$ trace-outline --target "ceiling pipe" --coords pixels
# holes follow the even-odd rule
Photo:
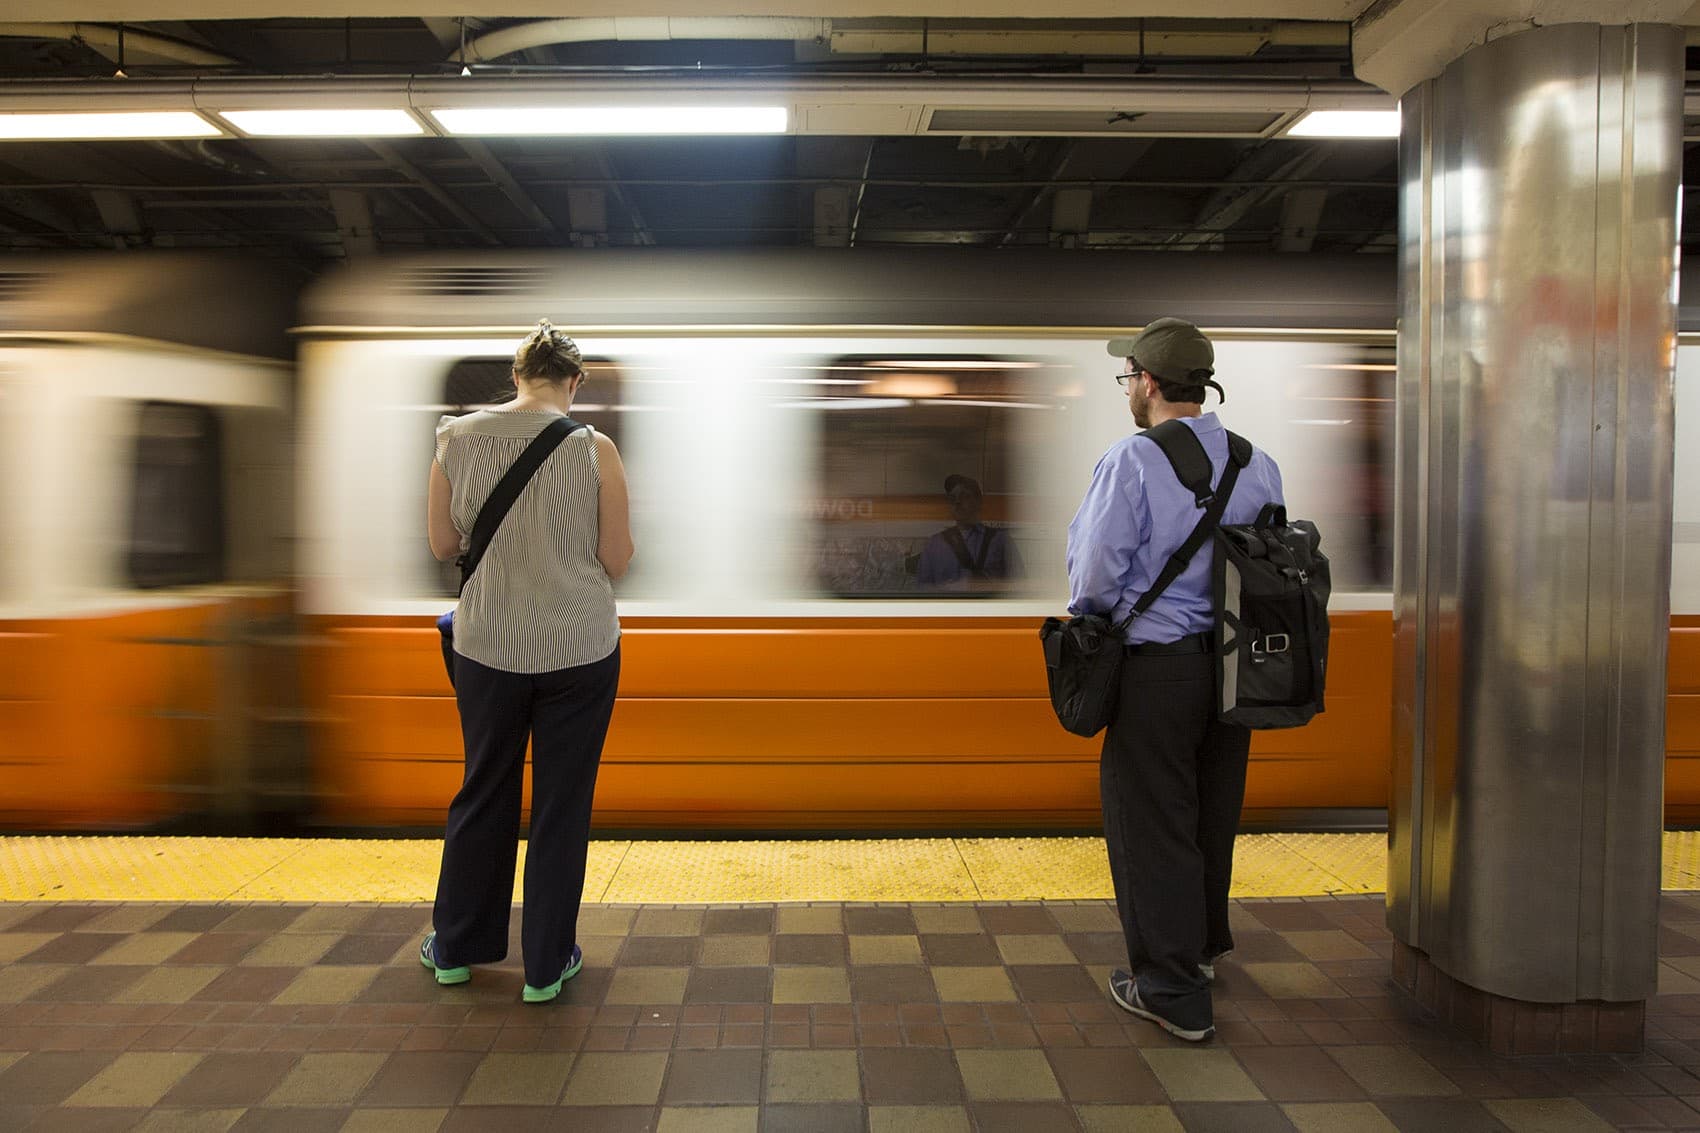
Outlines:
[[[686,40],[776,40],[825,42],[835,54],[1015,55],[1044,54],[1107,56],[1222,54],[1249,57],[1265,46],[1349,46],[1349,25],[1338,22],[1255,21],[1221,26],[1191,26],[1184,22],[1139,20],[1125,27],[1034,26],[1034,21],[900,19],[896,20],[765,17],[589,17],[540,20],[514,25],[483,34],[449,57],[456,64],[490,62],[528,49],[569,43]]]
[[[239,61],[182,41],[128,27],[121,30],[112,26],[82,23],[0,23],[0,37],[58,40],[83,43],[114,60],[121,44],[127,62],[140,62],[149,59],[200,66],[235,66]]]
[[[450,55],[450,62],[459,64],[489,62],[531,48],[572,43],[686,40],[822,40],[831,36],[831,19],[771,17],[607,17],[603,18],[565,18],[536,21],[491,31],[467,42],[465,48]]]

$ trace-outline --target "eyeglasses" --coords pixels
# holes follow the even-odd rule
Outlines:
[[[1116,383],[1121,387],[1126,388],[1128,381],[1132,378],[1140,377],[1145,371],[1136,369],[1130,372],[1117,372],[1115,376]]]

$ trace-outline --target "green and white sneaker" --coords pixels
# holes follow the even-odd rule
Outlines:
[[[581,948],[575,944],[567,965],[560,977],[551,984],[541,988],[526,984],[522,992],[522,1000],[527,1003],[546,1003],[557,998],[565,982],[576,976],[581,969],[583,960]]]
[[[470,968],[466,966],[450,967],[441,966],[437,961],[434,950],[435,931],[426,935],[422,943],[419,954],[422,965],[433,972],[435,980],[441,985],[455,985],[467,983],[471,977]]]

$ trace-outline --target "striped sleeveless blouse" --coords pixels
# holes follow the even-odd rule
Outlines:
[[[620,634],[611,582],[596,556],[600,482],[593,428],[584,428],[565,438],[544,462],[515,501],[460,598],[455,620],[455,651],[485,666],[515,673],[540,673],[597,662],[614,652]],[[483,411],[460,417],[443,416],[437,428],[436,460],[451,484],[451,515],[465,549],[480,509],[510,465],[554,417],[546,411]]]

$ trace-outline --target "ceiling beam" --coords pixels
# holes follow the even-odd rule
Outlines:
[[[1263,143],[1253,148],[1230,175],[1226,184],[1212,195],[1197,212],[1190,233],[1176,233],[1162,243],[1195,249],[1218,245],[1229,229],[1276,193],[1283,182],[1306,178],[1326,161],[1330,149],[1317,143],[1295,147]]]
[[[1147,139],[1079,139],[1066,143],[1047,177],[1033,189],[1013,215],[998,245],[1005,246],[1017,242],[1020,233],[1038,211],[1042,202],[1059,188],[1058,182],[1119,180],[1151,149],[1153,142]]]
[[[369,199],[365,193],[347,189],[331,189],[327,194],[334,213],[345,257],[350,259],[377,252],[379,248]]]
[[[0,221],[17,232],[30,236],[46,237],[58,242],[75,246],[88,246],[89,242],[82,233],[80,224],[48,200],[0,189]]]
[[[552,244],[560,245],[564,241],[558,227],[514,177],[485,142],[465,138],[460,143],[461,147],[497,186],[516,209],[546,234]]]
[[[420,169],[407,159],[390,143],[375,139],[365,139],[365,144],[395,170],[415,184],[489,246],[502,246],[503,241],[481,221]]]
[[[602,176],[608,180],[607,192],[626,214],[632,229],[633,242],[640,246],[655,246],[658,242],[643,213],[627,192],[615,164],[604,146],[598,145],[594,151],[593,163],[600,169]]]
[[[794,184],[801,197],[798,216],[810,218],[813,244],[819,247],[844,247],[848,245],[850,221],[853,207],[851,199],[852,187],[865,169],[867,145],[862,139],[850,137],[798,137],[792,151],[794,177],[774,182]]]
[[[1280,252],[1309,252],[1313,248],[1319,223],[1328,198],[1328,190],[1324,188],[1309,188],[1290,191],[1283,200],[1280,231],[1275,248]]]
[[[1678,23],[1690,15],[1691,0],[1378,0],[1366,6],[1354,25],[1352,42],[1355,74],[1395,95],[1402,95],[1424,80],[1438,76],[1450,63],[1487,42],[1537,27],[1567,23],[1623,25],[1637,23]]]

